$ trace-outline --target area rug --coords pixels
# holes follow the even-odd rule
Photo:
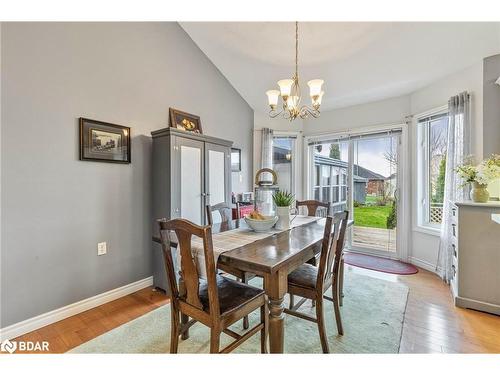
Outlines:
[[[349,252],[345,254],[344,259],[346,264],[354,266],[377,271],[386,273],[402,275],[409,275],[418,273],[418,269],[414,265],[395,260],[384,258],[363,254]]]
[[[402,284],[378,279],[358,274],[354,271],[347,271],[345,275],[344,304],[341,308],[344,330],[343,337],[337,334],[333,309],[333,304],[325,300],[326,329],[331,353],[398,353],[409,288]],[[125,324],[73,349],[70,353],[169,353],[170,325],[170,305],[165,305],[143,316]],[[321,353],[321,347],[317,325],[305,320],[286,315],[285,320],[285,353]],[[179,342],[179,353],[209,353],[209,330],[199,322],[190,328],[190,339]],[[260,353],[259,333],[238,347],[233,353]],[[300,310],[314,315],[310,301],[305,301]],[[221,349],[233,340],[224,334],[221,337]],[[253,313],[250,317],[250,327],[258,321],[258,313]],[[242,332],[242,324],[240,320],[231,327],[235,331]],[[260,279],[255,279],[254,284],[259,285]]]

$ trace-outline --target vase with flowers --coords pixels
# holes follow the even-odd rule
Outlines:
[[[467,158],[465,162],[456,169],[457,174],[464,180],[464,184],[471,183],[472,187],[470,194],[470,197],[472,201],[480,203],[486,203],[489,198],[489,193],[487,189],[489,183],[494,180],[500,177],[500,155],[493,154],[490,158],[484,160],[477,165],[474,165],[471,158]]]

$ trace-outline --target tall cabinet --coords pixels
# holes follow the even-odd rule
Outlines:
[[[158,236],[158,227],[156,220],[160,218],[183,218],[200,225],[206,224],[205,208],[207,204],[214,205],[220,203],[231,204],[231,172],[230,159],[232,142],[230,141],[199,134],[191,133],[173,128],[166,128],[152,132],[153,145],[152,164],[153,224],[153,235]],[[161,251],[161,246],[157,243],[153,243],[154,285],[167,291],[166,278]]]

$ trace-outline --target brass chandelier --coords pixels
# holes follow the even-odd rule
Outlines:
[[[269,116],[275,118],[281,115],[285,119],[292,121],[299,117],[303,119],[310,115],[317,119],[320,115],[320,110],[319,110],[324,92],[321,90],[324,81],[320,79],[315,79],[311,80],[307,83],[310,90],[310,96],[312,103],[312,108],[306,105],[300,106],[301,100],[301,92],[299,83],[298,66],[298,22],[295,22],[295,72],[291,79],[284,79],[277,82],[279,86],[280,90],[268,90],[266,93],[268,97],[268,102],[270,107]],[[282,109],[277,112],[279,97],[282,97]]]

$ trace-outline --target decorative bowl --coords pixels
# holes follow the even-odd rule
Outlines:
[[[247,216],[247,217],[243,218],[250,228],[256,232],[267,232],[275,225],[278,220],[278,216],[264,216],[266,220],[256,220],[251,218]]]

